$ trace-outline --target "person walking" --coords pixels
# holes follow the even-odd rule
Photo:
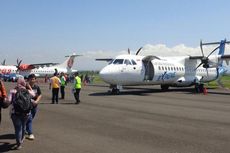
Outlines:
[[[10,90],[10,93],[8,99],[12,103],[10,112],[12,121],[14,126],[15,132],[16,144],[16,148],[14,149],[20,149],[22,148],[22,144],[24,140],[25,136],[24,138],[25,133],[26,123],[31,112],[32,105],[36,105],[36,102],[32,101],[32,97],[36,96],[35,95],[32,89],[28,83],[27,85],[24,79],[25,78],[19,78],[17,82],[17,84],[15,88]]]
[[[61,99],[64,99],[65,97],[65,90],[66,82],[66,78],[63,72],[62,71],[60,76],[61,86]]]
[[[50,79],[50,84],[49,88],[50,90],[52,86],[52,104],[54,104],[56,100],[57,105],[58,103],[59,88],[61,83],[61,82],[59,78],[56,76],[59,75],[55,72],[53,77],[51,78]]]
[[[74,84],[73,91],[76,102],[76,104],[79,104],[80,102],[80,97],[81,83],[81,77],[80,79],[79,74],[77,71],[75,74]]]
[[[6,100],[7,100],[7,93],[4,85],[2,81],[0,79],[0,126],[1,124],[1,109],[3,108],[7,108],[9,106]]]
[[[41,98],[42,97],[40,88],[36,83],[36,78],[35,74],[30,74],[28,77],[28,82],[35,94],[35,95],[32,99],[34,100],[35,104],[32,109],[26,124],[26,134],[28,134],[28,135],[27,139],[32,140],[36,139],[35,138],[33,133],[32,126],[33,120],[37,112],[38,108],[38,106],[37,108],[39,102]]]

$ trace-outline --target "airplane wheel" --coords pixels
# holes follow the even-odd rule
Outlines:
[[[169,88],[169,86],[167,85],[161,85],[162,92],[163,91],[167,91]]]
[[[116,88],[113,88],[112,90],[112,94],[118,95],[120,92],[120,90]]]

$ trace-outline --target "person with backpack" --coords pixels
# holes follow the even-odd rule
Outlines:
[[[31,98],[34,100],[35,106],[34,104],[30,114],[26,124],[26,134],[28,134],[28,135],[27,139],[32,140],[36,139],[35,138],[33,134],[32,125],[33,120],[37,112],[37,107],[40,100],[42,96],[41,94],[41,90],[39,86],[36,83],[36,78],[35,74],[30,74],[28,77],[28,82],[30,86],[34,92],[35,93],[35,97]]]
[[[10,90],[10,94],[9,95],[8,100],[11,101],[11,117],[14,127],[15,131],[16,143],[16,148],[14,149],[21,149],[24,138],[25,133],[26,123],[31,112],[32,106],[37,104],[36,103],[36,102],[32,100],[32,96],[33,98],[35,95],[32,89],[28,83],[27,85],[24,79],[25,78],[19,78],[17,82],[17,84],[15,88]]]
[[[2,81],[0,79],[0,126],[1,124],[1,108],[7,108],[9,106],[7,102],[7,93],[4,85]]]

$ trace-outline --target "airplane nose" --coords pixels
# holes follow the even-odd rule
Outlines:
[[[106,82],[108,82],[109,78],[109,73],[107,68],[106,67],[102,69],[99,73],[99,74],[103,81],[104,80]]]

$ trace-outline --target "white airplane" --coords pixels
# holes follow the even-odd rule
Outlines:
[[[202,54],[202,56],[191,56],[159,57],[151,55],[149,56],[142,56],[138,55],[138,54],[142,48],[137,51],[136,55],[131,55],[129,50],[127,55],[120,55],[113,59],[95,59],[101,61],[110,61],[109,64],[102,69],[99,74],[102,79],[107,83],[110,84],[110,88],[112,88],[112,93],[118,94],[124,85],[161,85],[161,90],[166,90],[170,87],[186,87],[191,86],[198,82],[202,85],[202,83],[209,82],[217,79],[224,74],[228,74],[225,72],[227,71],[223,65],[224,60],[229,66],[230,55],[224,55],[225,47],[225,43],[230,43],[223,39],[221,42],[208,43],[204,43],[200,42],[200,46]],[[203,45],[219,45],[206,57],[203,52]],[[218,48],[219,50],[218,55],[212,55]]]
[[[78,71],[73,69],[72,68],[72,67],[74,63],[74,58],[77,56],[81,56],[79,55],[74,54],[65,57],[69,57],[61,64],[55,63],[50,63],[32,64],[21,64],[22,61],[18,61],[17,59],[17,66],[8,66],[0,65],[0,74],[6,75],[7,74],[18,74],[23,76],[26,77],[30,74],[34,74],[38,77],[52,76],[55,72],[63,72],[68,74],[73,73]]]

